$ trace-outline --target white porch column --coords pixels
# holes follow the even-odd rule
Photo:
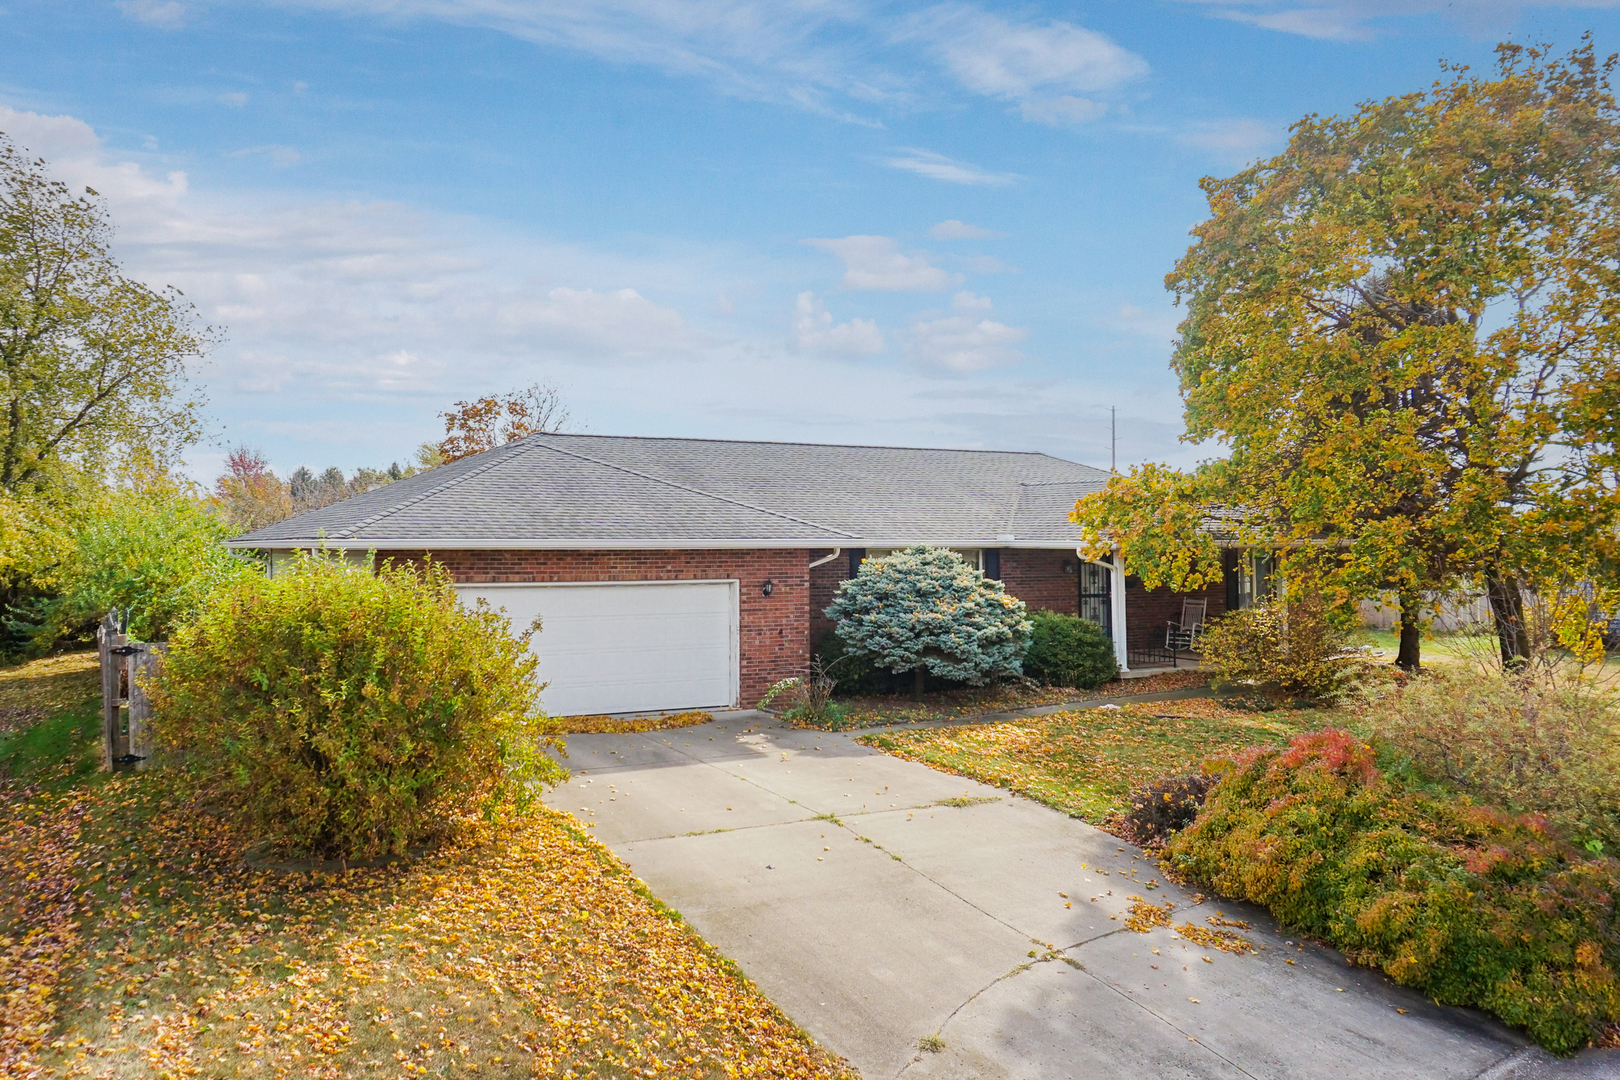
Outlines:
[[[1122,556],[1117,547],[1113,553],[1113,560],[1110,566],[1111,578],[1110,599],[1114,649],[1121,673],[1129,670],[1128,661],[1125,592],[1125,576],[1122,565]]]

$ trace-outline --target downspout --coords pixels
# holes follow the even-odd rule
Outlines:
[[[808,564],[808,569],[813,569],[821,565],[828,563],[837,558],[842,554],[843,548],[836,548],[826,557],[813,561]]]
[[[1129,672],[1126,638],[1125,611],[1125,577],[1119,551],[1116,545],[1111,563],[1097,563],[1108,568],[1111,576],[1110,587],[1110,614],[1113,645],[1117,663],[1121,673]],[[1087,556],[1084,550],[1076,548],[1077,557],[1084,562],[1096,562]]]

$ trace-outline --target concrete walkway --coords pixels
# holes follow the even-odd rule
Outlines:
[[[547,803],[584,819],[661,899],[677,909],[819,1042],[850,1060],[866,1077],[1235,1078],[1445,1078],[1620,1077],[1620,1052],[1591,1052],[1559,1063],[1482,1014],[1440,1007],[1368,970],[1349,968],[1335,952],[1290,939],[1255,909],[1195,898],[1161,880],[1156,865],[1106,833],[1025,799],[858,746],[853,736],[788,729],[763,713],[736,711],[704,726],[638,735],[569,736],[571,780],[548,794]],[[1195,946],[1163,927],[1145,935],[1121,929],[1131,896],[1176,901],[1175,920],[1201,924],[1216,911],[1251,922],[1264,952],[1240,957]]]

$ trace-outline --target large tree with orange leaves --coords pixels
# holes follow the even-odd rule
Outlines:
[[[534,433],[564,431],[570,425],[571,417],[556,388],[548,384],[536,384],[503,394],[456,402],[451,410],[441,414],[446,426],[446,436],[437,446],[441,461],[448,462],[512,442]]]
[[[1120,546],[1129,569],[1151,583],[1196,584],[1214,574],[1215,546],[1197,528],[1203,506],[1241,508],[1227,526],[1239,541],[1275,548],[1287,578],[1344,606],[1363,596],[1393,591],[1403,606],[1401,665],[1418,665],[1418,615],[1424,592],[1476,581],[1488,591],[1506,664],[1526,655],[1520,584],[1612,578],[1617,504],[1614,404],[1620,388],[1620,115],[1608,81],[1616,60],[1598,61],[1588,41],[1562,60],[1514,45],[1501,45],[1494,79],[1453,67],[1430,90],[1363,104],[1350,117],[1309,117],[1295,124],[1287,150],[1230,178],[1203,181],[1212,212],[1166,284],[1187,307],[1172,365],[1181,382],[1188,440],[1224,442],[1230,453],[1187,474],[1155,465],[1114,479],[1103,493],[1080,501],[1074,516],[1094,546]]]

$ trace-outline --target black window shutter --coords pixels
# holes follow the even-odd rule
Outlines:
[[[1231,611],[1237,610],[1239,605],[1239,553],[1231,548],[1222,552],[1223,571],[1226,599],[1226,610]]]
[[[859,572],[860,565],[866,554],[866,549],[862,548],[852,548],[848,550],[849,560],[849,570],[848,577],[853,578],[857,576]]]
[[[1001,575],[1000,561],[1001,549],[991,548],[983,550],[984,577],[991,579],[1000,579]]]

